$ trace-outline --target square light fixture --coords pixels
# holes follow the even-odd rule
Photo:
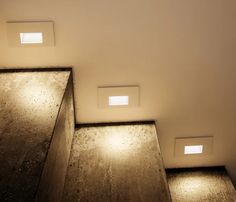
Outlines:
[[[188,158],[192,154],[195,156],[201,155],[202,156],[208,155],[212,154],[213,150],[213,136],[200,136],[196,137],[179,137],[175,139],[175,149],[174,153],[176,157],[183,157]]]
[[[21,44],[39,44],[43,43],[43,33],[41,32],[36,32],[32,33],[20,33],[20,38]]]
[[[122,107],[127,110],[130,108],[137,107],[139,106],[139,86],[110,86],[112,87],[106,86],[108,87],[98,87],[98,107],[101,108],[109,108],[113,110],[116,108]]]
[[[6,23],[7,27],[7,31],[8,43],[10,47],[44,47],[53,46],[55,45],[54,36],[54,24],[52,21],[32,22],[17,22],[13,21],[15,22],[8,22]]]
[[[129,96],[109,96],[109,100],[108,103],[109,101],[109,106],[120,106],[129,105]]]
[[[185,146],[184,149],[184,154],[199,154],[203,153],[203,145],[191,145],[189,146]]]

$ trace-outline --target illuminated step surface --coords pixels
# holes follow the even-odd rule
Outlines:
[[[170,195],[168,191],[163,164],[154,124],[147,125],[133,125],[98,127],[90,127],[78,129],[75,133],[68,169],[65,186],[63,201],[66,202],[84,201],[95,202],[107,202],[111,201],[118,202],[124,202],[128,201],[137,202],[144,202],[161,201],[166,202],[170,201]]]
[[[0,77],[0,201],[29,202],[34,202],[37,195],[37,202],[60,201],[61,193],[63,189],[64,182],[69,155],[72,137],[74,130],[74,123],[72,97],[69,82],[71,72],[66,70],[60,71],[47,69],[34,70],[1,70]]]
[[[168,181],[173,202],[211,202],[215,201],[224,202],[236,202],[236,192],[234,187],[224,167],[212,167],[208,168],[200,168],[178,169],[167,169],[167,177]]]

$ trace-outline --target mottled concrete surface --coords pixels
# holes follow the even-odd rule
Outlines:
[[[1,73],[0,76],[0,166],[0,201],[33,201],[37,188],[41,174],[56,120],[58,112],[69,76],[70,72],[43,72]]]
[[[71,149],[71,145],[75,127],[73,99],[73,87],[72,76],[70,76],[69,82],[66,89],[56,123],[53,135],[48,153],[43,172],[41,178],[39,187],[36,198],[36,202],[60,202],[62,196],[68,163]]]
[[[174,202],[216,202],[236,202],[236,192],[230,179],[227,173],[223,167],[213,167],[211,168],[204,168],[182,169],[173,169],[167,170],[167,176],[172,198]]]
[[[63,202],[85,201],[94,202],[124,202],[128,201],[133,202],[171,201],[169,192],[165,177],[165,173],[156,134],[155,126],[153,125],[138,125],[118,126],[96,127],[90,127],[78,129],[75,133],[67,174],[64,191]]]

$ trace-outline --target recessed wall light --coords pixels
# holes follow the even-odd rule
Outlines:
[[[189,146],[185,146],[184,149],[184,154],[199,154],[203,153],[203,145],[191,145]]]
[[[129,105],[129,96],[109,96],[109,106],[123,106],[127,105],[125,106]]]
[[[43,42],[43,33],[41,32],[36,32],[32,33],[20,33],[20,40],[21,44],[42,44]]]
[[[19,48],[28,47],[44,47],[53,46],[55,45],[54,36],[55,35],[54,30],[54,24],[52,21],[38,22],[19,22],[13,21],[15,22],[7,22],[7,31],[8,43],[10,47],[21,47]]]

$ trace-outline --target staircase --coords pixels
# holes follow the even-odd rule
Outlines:
[[[42,68],[40,69],[0,69],[0,202],[61,202],[71,202],[75,201],[88,202],[151,202],[158,201],[162,202],[175,201],[187,202],[192,201],[236,201],[236,191],[224,167],[185,169],[174,169],[165,171],[154,121],[142,122],[99,124],[87,124],[75,126],[72,68]]]

